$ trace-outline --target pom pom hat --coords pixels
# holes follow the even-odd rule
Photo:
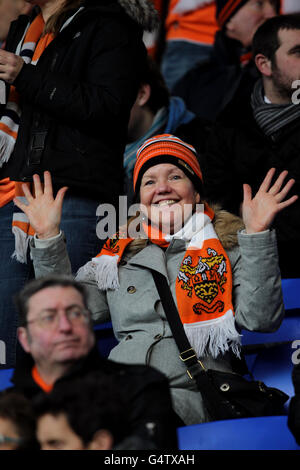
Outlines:
[[[193,146],[190,145],[178,138],[169,134],[163,134],[152,137],[144,142],[137,152],[137,158],[134,170],[133,179],[134,190],[137,198],[139,191],[143,174],[151,167],[163,163],[169,163],[175,165],[183,171],[193,183],[196,190],[201,194],[202,190],[202,174],[197,157],[197,153]]]

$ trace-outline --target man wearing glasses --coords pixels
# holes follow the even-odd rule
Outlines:
[[[12,381],[16,389],[31,399],[43,390],[46,394],[50,392],[58,381],[81,377],[94,371],[100,371],[107,375],[114,375],[127,402],[131,425],[131,434],[137,436],[142,448],[176,447],[175,427],[177,423],[173,414],[167,379],[156,370],[144,365],[127,365],[111,361],[100,357],[97,349],[85,291],[82,285],[70,278],[62,276],[53,276],[32,281],[20,292],[16,299],[16,303],[20,318],[20,325],[18,329],[18,338],[26,354],[17,363]]]

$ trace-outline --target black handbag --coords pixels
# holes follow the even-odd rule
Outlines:
[[[175,304],[165,277],[160,273],[153,270],[152,274],[168,321],[175,341],[180,352],[179,356],[180,360],[184,362],[187,369],[187,373],[191,380],[195,381],[211,420],[222,420],[249,417],[267,416],[284,414],[283,406],[289,397],[279,389],[266,386],[263,382],[257,381],[249,381],[241,375],[233,372],[223,372],[205,368],[202,362],[198,359],[194,350],[191,346],[186,335]]]

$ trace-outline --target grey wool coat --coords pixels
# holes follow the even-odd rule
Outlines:
[[[172,241],[166,251],[150,242],[139,252],[125,254],[119,266],[119,277],[120,287],[116,290],[100,291],[94,281],[84,281],[89,293],[89,305],[94,321],[98,323],[111,320],[115,335],[119,342],[111,352],[109,358],[118,362],[148,364],[164,373],[169,379],[174,409],[187,425],[210,420],[194,382],[188,376],[183,362],[179,359],[178,350],[167,322],[153,278],[149,268],[159,271],[167,277],[175,301],[175,282],[186,248],[186,242],[177,239]],[[276,236],[273,230],[249,235],[237,230],[241,228],[240,219],[224,211],[218,211],[214,221],[214,227],[230,259],[233,278],[233,302],[237,330],[247,329],[252,331],[273,332],[279,327],[284,315],[280,274],[278,263]],[[31,243],[31,255],[33,259],[36,277],[57,273],[71,274],[71,269],[63,233],[60,236],[46,243],[34,239]],[[229,352],[215,359],[208,355],[202,359],[205,366],[216,370],[232,371]]]

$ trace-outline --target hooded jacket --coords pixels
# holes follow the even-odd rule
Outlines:
[[[91,195],[102,201],[111,202],[122,192],[122,161],[130,109],[138,91],[140,62],[146,58],[146,51],[142,41],[143,27],[151,28],[156,20],[153,10],[145,0],[103,0],[99,2],[95,0],[84,0],[82,4],[83,8],[63,30],[58,34],[44,51],[36,65],[24,64],[14,84],[22,99],[21,107],[22,111],[17,139],[14,151],[9,160],[3,167],[0,178],[8,177],[17,181],[31,181],[33,173],[43,174],[43,170],[51,170],[55,188],[67,185],[73,191],[86,196]],[[12,24],[7,41],[7,50],[14,52],[29,22],[34,18],[21,15],[17,21]],[[70,17],[74,14],[75,9],[69,12]]]

